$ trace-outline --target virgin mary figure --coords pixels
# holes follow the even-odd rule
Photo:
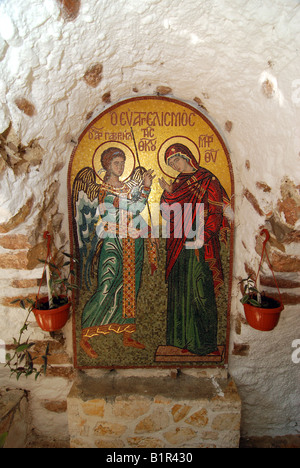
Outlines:
[[[101,163],[105,175],[101,184],[95,183],[95,172],[90,168],[83,168],[76,177],[73,188],[73,202],[74,216],[77,220],[77,227],[79,234],[79,246],[81,261],[81,271],[82,285],[88,289],[90,275],[97,259],[97,289],[84,306],[81,319],[82,331],[80,345],[89,357],[96,358],[97,354],[91,345],[89,340],[94,337],[106,335],[110,333],[123,334],[123,345],[142,349],[146,348],[143,344],[135,340],[132,335],[136,330],[136,300],[140,285],[144,256],[144,238],[141,234],[139,223],[134,223],[140,212],[145,208],[154,176],[152,171],[138,168],[130,179],[123,183],[120,179],[123,175],[126,157],[124,152],[119,148],[110,147],[101,153]],[[153,272],[155,268],[155,253],[150,245],[148,250]],[[140,178],[141,184],[134,183]]]
[[[209,171],[199,165],[189,148],[182,144],[178,143],[169,146],[165,153],[165,163],[179,173],[174,182],[170,185],[163,179],[158,180],[163,190],[161,200],[161,209],[162,215],[169,223],[168,237],[166,243],[167,256],[166,263],[166,279],[168,284],[167,328],[166,337],[167,345],[185,349],[197,355],[218,354],[217,337],[218,314],[216,302],[216,298],[223,282],[223,275],[220,254],[220,239],[225,239],[226,231],[228,226],[227,221],[223,216],[223,209],[229,202],[228,196],[217,178]],[[189,237],[189,232],[195,228],[199,204],[204,204],[204,224],[203,228],[204,244],[194,249],[186,248],[186,242]],[[189,204],[191,211],[190,215],[186,216],[185,204]],[[173,204],[180,206],[181,210],[169,210]],[[184,229],[177,225],[184,224]],[[181,232],[181,237],[175,234]]]

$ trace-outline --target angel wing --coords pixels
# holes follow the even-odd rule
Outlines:
[[[96,182],[96,175],[93,169],[89,167],[84,167],[77,174],[73,184],[72,193],[72,208],[73,230],[76,246],[79,253],[79,267],[78,276],[80,280],[80,285],[89,289],[92,283],[94,267],[97,262],[103,241],[97,234],[96,229],[96,225],[99,220],[99,195],[102,186]],[[139,166],[133,172],[124,182],[130,189],[130,198],[134,200],[139,198],[144,179],[145,168]]]
[[[96,175],[92,168],[86,167],[78,172],[74,181],[72,189],[72,209],[73,233],[76,247],[79,253],[79,277],[80,285],[90,288],[92,279],[94,262],[98,255],[102,242],[97,236],[95,226],[98,221],[99,215],[97,210],[99,203],[99,192],[102,186],[96,182]]]

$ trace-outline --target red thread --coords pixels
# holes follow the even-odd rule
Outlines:
[[[258,270],[256,276],[255,283],[255,287],[257,281],[261,266],[264,254],[265,252],[267,260],[270,269],[279,294],[281,304],[282,302],[282,297],[273,271],[269,258],[266,248],[266,245],[270,238],[270,235],[268,230],[267,229],[263,229],[260,233],[261,237],[263,235],[267,236],[266,237],[263,243],[263,247],[260,261]]]
[[[46,269],[48,263],[49,264],[51,260],[54,265],[54,261],[53,258],[51,254],[51,236],[49,232],[47,231],[45,231],[43,235],[44,239],[47,239],[47,254],[46,258],[42,275],[36,299],[35,307],[37,304],[38,300],[42,283]],[[61,277],[60,272],[58,270],[58,274],[61,279]],[[67,289],[65,285],[64,285],[65,288],[67,292]]]

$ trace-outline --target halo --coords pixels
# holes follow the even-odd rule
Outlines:
[[[192,140],[187,137],[179,136],[171,137],[164,142],[160,147],[158,151],[157,156],[158,164],[163,174],[172,179],[176,179],[178,172],[173,169],[165,163],[165,152],[169,146],[176,143],[180,143],[184,145],[189,148],[198,163],[200,163],[200,152],[196,144]]]
[[[111,147],[115,147],[121,149],[125,153],[126,159],[124,172],[122,176],[123,180],[127,179],[132,173],[135,168],[135,157],[133,152],[128,146],[123,143],[114,140],[110,140],[103,143],[97,147],[94,153],[92,160],[93,169],[97,177],[103,182],[103,179],[101,174],[104,170],[101,164],[101,154],[107,149]]]

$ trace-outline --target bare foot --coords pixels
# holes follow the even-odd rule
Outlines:
[[[90,344],[87,339],[82,338],[80,342],[80,344],[81,348],[85,351],[88,356],[92,358],[97,358],[98,356],[98,355],[94,350]]]
[[[145,345],[141,343],[140,343],[132,338],[130,334],[125,332],[123,338],[123,342],[124,346],[137,348],[138,349],[145,349]]]

